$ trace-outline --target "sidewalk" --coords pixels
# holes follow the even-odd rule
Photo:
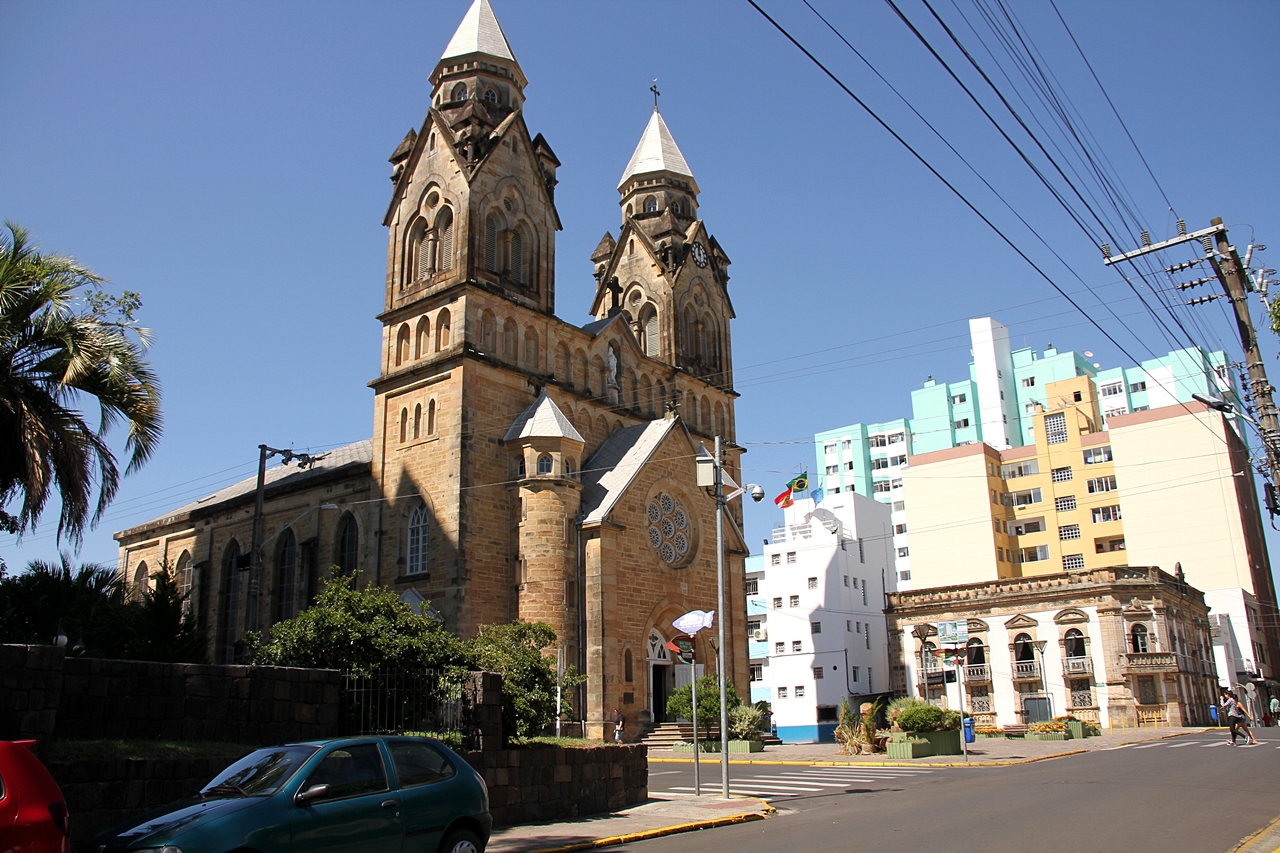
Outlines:
[[[746,797],[726,800],[712,796],[692,797],[651,794],[648,802],[612,813],[590,816],[570,821],[496,828],[486,848],[487,853],[558,853],[610,846],[655,837],[766,818],[774,813],[774,808],[762,800]]]
[[[1026,763],[1178,736],[1199,734],[1208,737],[1225,737],[1225,731],[1200,727],[1169,728],[1164,727],[1106,731],[1099,737],[1061,741],[1035,741],[1018,738],[980,738],[971,744],[967,766],[977,767]],[[965,756],[935,756],[904,761],[890,760],[883,754],[865,756],[840,754],[835,744],[785,744],[767,746],[763,752],[731,755],[730,762],[734,764],[775,764],[891,766],[966,766]],[[650,763],[690,763],[692,755],[676,755],[669,749],[649,749],[648,759]],[[699,757],[702,763],[719,764],[719,754],[704,754]]]

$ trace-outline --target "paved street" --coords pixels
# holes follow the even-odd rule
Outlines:
[[[1280,811],[1275,785],[1280,776],[1280,734],[1263,729],[1261,746],[1229,746],[1220,734],[1196,734],[1018,766],[975,768],[853,768],[744,765],[730,768],[733,791],[768,798],[780,811],[774,819],[714,830],[716,846],[842,852],[851,846],[908,850],[937,849],[991,853],[1110,851],[1134,853],[1225,853],[1244,837],[1268,824]],[[667,764],[651,766],[650,790],[680,793],[691,785],[691,766]],[[674,836],[627,845],[645,853],[684,850],[702,839]],[[703,784],[718,786],[719,764],[704,765]]]

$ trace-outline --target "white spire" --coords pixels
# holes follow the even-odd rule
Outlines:
[[[618,185],[620,190],[632,176],[639,174],[665,171],[686,176],[693,177],[690,169],[659,112],[655,109],[631,158]]]
[[[488,0],[474,0],[440,59],[456,57],[472,53],[481,53],[517,62]]]

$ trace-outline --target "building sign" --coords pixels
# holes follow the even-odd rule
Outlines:
[[[937,637],[939,645],[963,646],[967,644],[969,638],[967,620],[958,620],[936,623]]]

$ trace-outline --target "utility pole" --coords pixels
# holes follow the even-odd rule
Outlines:
[[[1246,277],[1246,269],[1235,248],[1230,243],[1221,217],[1214,217],[1208,229],[1187,233],[1183,220],[1178,221],[1178,236],[1155,244],[1146,243],[1142,248],[1112,257],[1108,244],[1103,244],[1104,263],[1109,266],[1188,242],[1200,241],[1206,257],[1225,293],[1191,300],[1187,304],[1202,304],[1224,296],[1232,302],[1249,379],[1250,390],[1258,412],[1258,422],[1266,455],[1269,478],[1273,484],[1280,478],[1280,421],[1273,398],[1274,389],[1267,379],[1263,358],[1258,346],[1256,333],[1247,303],[1247,291],[1252,289]],[[1167,273],[1189,268],[1193,261],[1167,268]],[[1183,285],[1180,290],[1211,281],[1212,277]]]

